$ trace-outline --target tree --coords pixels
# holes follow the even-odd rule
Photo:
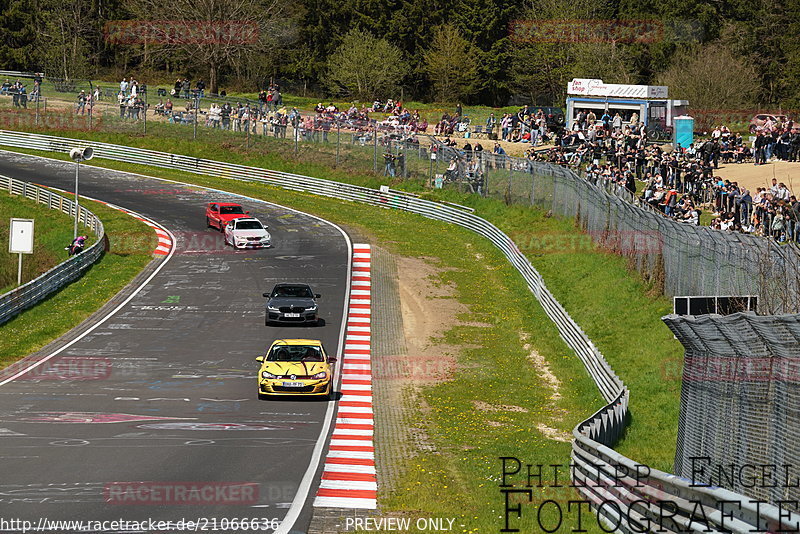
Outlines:
[[[442,102],[453,102],[460,101],[469,95],[474,94],[479,84],[479,68],[482,54],[480,50],[464,38],[456,27],[450,24],[446,24],[438,27],[434,30],[430,48],[424,54],[424,60],[425,70],[431,81],[434,89],[436,100]]]
[[[327,80],[330,88],[334,93],[350,95],[364,101],[376,98],[382,99],[393,97],[407,73],[408,67],[403,59],[401,50],[384,39],[377,38],[355,27],[346,34],[338,48],[332,53],[327,62],[328,69]]]
[[[693,109],[704,110],[747,109],[752,106],[758,89],[757,82],[758,78],[756,70],[751,60],[745,56],[733,54],[728,47],[716,42],[707,45],[688,48],[676,53],[669,68],[655,78],[658,84],[668,86],[672,98],[686,99]]]
[[[563,102],[568,82],[573,78],[600,78],[609,83],[630,83],[636,81],[628,49],[629,45],[599,38],[591,33],[591,25],[587,25],[586,33],[581,33],[582,21],[597,21],[601,27],[608,25],[613,28],[613,11],[607,2],[592,0],[531,0],[530,6],[518,25],[512,25],[511,39],[512,45],[510,75],[512,88],[530,102],[540,105],[551,105]],[[572,34],[561,30],[575,28]]]
[[[80,0],[65,2],[58,0],[40,0],[38,6],[40,23],[37,29],[36,51],[35,55],[39,66],[49,77],[69,79],[84,78],[88,76],[92,51],[87,39],[92,27],[92,21],[89,15],[90,7],[88,2]]]
[[[208,72],[208,89],[212,94],[217,92],[220,75],[225,70],[240,74],[244,71],[254,71],[254,57],[259,55],[262,62],[276,56],[281,47],[285,46],[291,35],[290,31],[291,25],[286,20],[289,4],[275,0],[172,0],[168,2],[161,0],[137,0],[130,5],[142,21],[142,34],[136,42],[144,44],[144,51],[153,59],[165,59],[181,61],[191,69]]]
[[[37,33],[36,12],[33,0],[18,0],[10,3],[4,3],[0,11],[0,64],[4,65],[6,69],[23,70],[30,70],[33,65],[34,46]]]

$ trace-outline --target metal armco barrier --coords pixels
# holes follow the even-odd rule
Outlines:
[[[104,228],[100,219],[80,205],[79,223],[91,229],[97,237],[97,242],[80,254],[73,256],[36,278],[0,296],[0,326],[24,310],[30,308],[79,277],[101,257],[104,251]],[[19,195],[70,215],[74,215],[74,202],[39,186],[0,175],[0,189]]]
[[[691,481],[661,471],[653,470],[615,452],[610,447],[623,432],[627,423],[629,391],[599,351],[548,290],[540,275],[509,237],[488,221],[465,211],[445,204],[418,198],[397,190],[386,192],[328,180],[187,156],[94,142],[95,157],[178,170],[203,175],[265,184],[290,190],[410,212],[432,219],[461,226],[491,240],[521,274],[566,343],[576,352],[608,404],[574,429],[572,478],[583,498],[591,502],[602,520],[616,529],[630,534],[650,531],[667,532],[735,532],[744,534],[758,530],[800,529],[800,517],[778,508],[720,488],[693,487]],[[75,144],[73,139],[0,130],[0,145],[21,147],[66,153]],[[555,168],[550,172],[561,175],[562,169]],[[739,503],[738,507],[725,505],[731,501]],[[634,477],[635,472],[648,475]]]

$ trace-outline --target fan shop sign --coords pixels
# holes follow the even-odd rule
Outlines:
[[[662,86],[637,85],[621,84],[607,84],[599,79],[573,79],[568,85],[567,93],[571,95],[613,97],[621,97],[645,99],[666,99],[668,96],[668,86]]]

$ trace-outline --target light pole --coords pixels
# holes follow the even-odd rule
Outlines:
[[[74,191],[75,197],[74,201],[75,205],[74,234],[73,239],[76,239],[78,235],[79,207],[78,187],[79,173],[79,166],[81,161],[87,161],[93,158],[93,148],[89,147],[78,148],[77,147],[70,150],[70,157],[76,162],[75,173],[75,184]]]

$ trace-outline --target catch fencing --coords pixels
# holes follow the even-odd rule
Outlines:
[[[71,257],[38,277],[0,296],[0,326],[23,311],[35,305],[78,278],[101,257],[105,249],[105,237],[103,224],[96,216],[84,207],[79,205],[79,225],[90,228],[98,240],[82,253]],[[75,203],[45,188],[26,182],[0,175],[0,189],[7,191],[13,195],[19,195],[75,218]]]
[[[665,216],[639,200],[624,187],[579,175],[569,168],[526,159],[483,153],[465,155],[461,152],[449,156],[465,161],[458,169],[460,183],[476,184],[473,189],[485,196],[502,199],[507,203],[526,204],[571,218],[599,245],[629,258],[632,266],[669,296],[684,295],[759,295],[759,314],[795,313],[800,311],[800,249],[793,244],[780,245],[776,240],[755,235],[719,230],[683,223]],[[466,172],[472,159],[477,177]]]
[[[585,499],[592,502],[601,518],[625,533],[653,531],[665,532],[708,531],[752,532],[766,525],[770,530],[800,528],[800,516],[782,513],[778,508],[723,489],[693,487],[689,480],[648,468],[649,476],[633,478],[632,474],[644,472],[646,467],[613,451],[610,447],[623,432],[628,420],[629,391],[599,351],[548,290],[541,276],[510,238],[491,223],[459,207],[427,200],[397,190],[381,191],[339,182],[186,156],[102,143],[94,143],[95,157],[182,171],[207,176],[251,182],[353,202],[406,211],[468,229],[488,239],[499,248],[525,281],[559,331],[562,338],[577,354],[608,404],[575,428],[572,452],[574,482],[583,483],[576,488]],[[77,143],[72,139],[0,130],[0,145],[21,147],[66,153]],[[724,502],[738,502],[740,507],[723,511]],[[662,501],[671,505],[665,516]],[[703,512],[704,523],[698,517],[698,507]],[[622,469],[630,475],[621,477]]]
[[[785,507],[798,513],[800,493],[797,460],[800,456],[800,367],[800,315],[765,317],[744,313],[725,316],[708,315],[692,317],[668,316],[662,319],[686,348],[683,366],[681,404],[675,472],[703,483],[725,486],[754,498],[770,502],[791,501]]]

